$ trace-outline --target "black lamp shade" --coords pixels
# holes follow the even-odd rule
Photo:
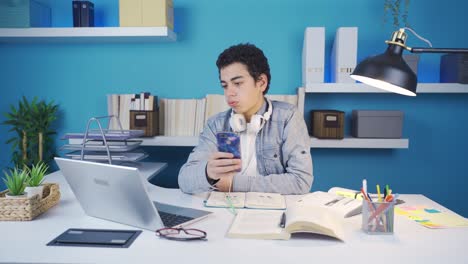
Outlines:
[[[390,44],[384,53],[376,56],[367,58],[357,65],[351,76],[354,79],[366,84],[392,92],[410,96],[416,96],[417,79],[416,75],[407,64],[402,57],[403,48],[401,46]]]

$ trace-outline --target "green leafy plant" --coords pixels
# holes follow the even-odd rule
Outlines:
[[[53,139],[52,136],[57,133],[52,129],[52,124],[57,118],[58,105],[55,105],[53,102],[47,103],[43,100],[39,101],[36,96],[30,102],[23,96],[19,103],[17,109],[14,105],[10,105],[10,112],[5,114],[6,120],[2,123],[11,127],[9,131],[14,132],[14,136],[6,141],[7,144],[11,144],[12,155],[11,159],[15,167],[25,169],[39,162],[43,161],[47,163],[51,161],[54,155]]]
[[[397,29],[403,27],[409,27],[408,20],[408,12],[409,8],[410,0],[384,0],[384,23],[387,23],[388,19],[387,17],[391,15],[392,23],[396,30]]]
[[[5,184],[9,191],[9,194],[15,196],[24,194],[24,191],[28,183],[28,174],[25,170],[21,170],[17,168],[14,169],[9,171],[9,173],[4,172],[5,176],[3,180]]]
[[[48,170],[49,166],[43,162],[39,162],[39,163],[35,165],[34,164],[30,170],[29,168],[29,175],[28,186],[31,187],[36,187],[40,186],[43,181]]]

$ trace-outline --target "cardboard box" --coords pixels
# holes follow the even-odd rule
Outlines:
[[[352,136],[360,138],[402,138],[403,111],[371,110],[352,110]]]
[[[173,0],[119,0],[119,21],[121,27],[169,27],[172,31],[174,27],[173,24]]]
[[[344,139],[344,112],[335,110],[311,110],[312,123],[311,121],[312,127],[312,135],[318,138],[323,139]]]
[[[51,27],[51,9],[46,5],[42,2],[35,0],[19,0],[15,1],[11,0],[2,0],[0,3],[0,27],[7,28],[17,28],[40,27]]]

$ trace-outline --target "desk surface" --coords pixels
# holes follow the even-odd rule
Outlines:
[[[144,231],[128,249],[55,247],[45,246],[48,242],[69,228],[136,229],[128,226],[87,216],[80,206],[60,172],[56,172],[47,176],[47,182],[56,182],[60,184],[62,196],[59,204],[32,221],[18,222],[0,222],[0,263],[110,263],[269,263],[318,263],[322,262],[343,263],[468,263],[468,228],[431,230],[421,226],[399,215],[395,216],[395,235],[378,236],[365,234],[360,229],[360,215],[346,219],[348,236],[345,242],[313,235],[299,235],[285,241],[271,240],[231,239],[224,237],[234,216],[228,210],[221,208],[204,208],[202,202],[206,195],[187,195],[176,189],[165,189],[146,183],[150,196],[158,193],[157,201],[212,211],[216,213],[191,226],[208,232],[208,241],[181,242],[164,240],[156,237],[154,232]],[[423,204],[444,210],[445,208],[421,195],[400,195],[409,204]],[[288,203],[298,197],[288,196]]]

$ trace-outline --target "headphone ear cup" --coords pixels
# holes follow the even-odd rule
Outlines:
[[[241,132],[245,130],[246,128],[246,122],[245,117],[241,114],[233,114],[230,118],[229,123],[231,127],[234,132]]]
[[[263,121],[263,116],[259,115],[253,115],[251,118],[251,127],[254,132],[259,132],[261,130]]]

